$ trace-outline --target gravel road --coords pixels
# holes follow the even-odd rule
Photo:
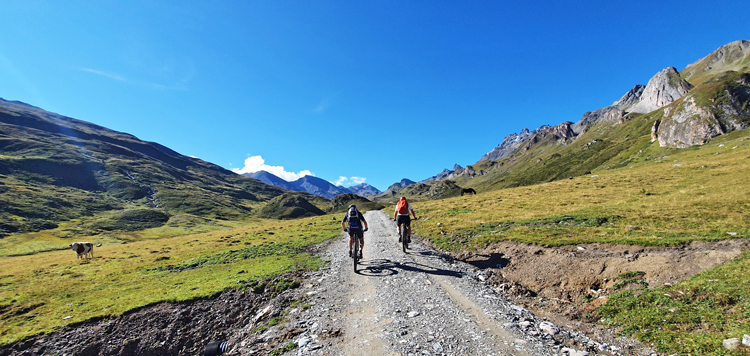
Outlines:
[[[507,301],[504,296],[483,283],[484,277],[481,271],[470,265],[448,259],[421,244],[415,236],[407,254],[403,253],[399,245],[395,224],[388,215],[380,211],[372,211],[365,214],[370,229],[365,234],[364,258],[355,274],[348,256],[346,235],[342,233],[340,241],[334,241],[322,257],[331,262],[312,276],[304,286],[307,308],[294,309],[288,314],[290,329],[296,330],[293,340],[299,347],[284,355],[568,355],[619,354],[619,347],[590,341],[582,333],[561,328]]]

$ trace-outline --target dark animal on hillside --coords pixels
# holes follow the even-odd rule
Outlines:
[[[470,194],[477,194],[477,192],[472,188],[463,188],[461,192],[461,196],[463,196],[465,193]]]
[[[70,248],[77,253],[77,258],[82,259],[88,257],[93,259],[93,249],[94,247],[92,243],[88,242],[74,242],[69,245]]]

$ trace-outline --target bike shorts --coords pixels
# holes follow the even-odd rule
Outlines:
[[[358,237],[359,239],[363,239],[364,235],[364,231],[359,229],[349,229],[348,232],[350,237]]]
[[[400,226],[402,222],[406,224],[406,226],[410,226],[410,220],[411,220],[409,215],[398,215],[397,218],[397,226]]]

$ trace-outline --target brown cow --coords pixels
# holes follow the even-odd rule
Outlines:
[[[77,253],[77,258],[82,259],[88,257],[93,259],[93,249],[94,247],[92,243],[88,242],[74,242],[69,245],[70,248]]]

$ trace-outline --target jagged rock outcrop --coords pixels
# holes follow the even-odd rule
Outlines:
[[[528,140],[528,142],[521,148],[523,151],[527,151],[533,147],[541,143],[548,143],[567,144],[569,140],[574,139],[578,135],[572,130],[573,122],[566,121],[556,126],[549,128],[538,133]]]
[[[668,67],[663,70],[650,79],[637,103],[625,111],[639,113],[648,113],[670,104],[688,93],[694,87],[681,77],[674,67]]]
[[[622,118],[625,113],[623,110],[631,106],[639,101],[644,90],[645,86],[638,84],[610,106],[605,107],[592,111],[584,113],[583,117],[576,123],[572,125],[572,129],[576,134],[580,134],[585,128],[587,126],[593,123],[604,119],[608,122],[615,122]]]
[[[657,138],[661,147],[685,148],[694,145],[704,144],[713,137],[735,130],[747,128],[750,123],[750,74],[742,74],[734,72],[730,72],[714,82],[710,82],[695,89],[695,94],[689,94],[681,100],[666,108],[663,119],[655,124],[652,130],[652,139]]]
[[[502,142],[502,143],[481,157],[480,161],[493,161],[501,159],[510,155],[519,147],[530,138],[540,132],[551,127],[548,125],[544,125],[530,132],[526,127],[519,134],[513,133],[506,136]]]
[[[612,106],[618,109],[623,110],[631,106],[636,103],[640,100],[646,86],[641,84],[637,84],[629,91],[618,100],[613,103]]]

